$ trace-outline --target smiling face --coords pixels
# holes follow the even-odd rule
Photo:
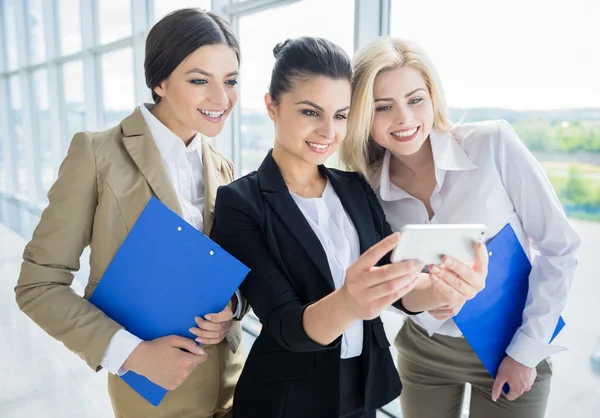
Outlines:
[[[344,79],[338,80],[323,76],[314,76],[296,80],[292,89],[281,95],[278,103],[274,103],[268,93],[265,97],[265,101],[269,115],[275,124],[275,131],[276,137],[275,148],[308,164],[315,165],[323,164],[331,154],[335,152],[346,135],[347,119],[351,97],[351,86],[349,81]]]
[[[376,76],[373,88],[375,104],[375,111],[370,133],[373,140],[396,155],[411,155],[417,153],[427,139],[433,126],[434,118],[433,104],[425,80],[420,72],[410,67],[402,67],[382,72]]]
[[[209,137],[214,137],[222,131],[225,120],[232,111],[238,99],[237,86],[238,69],[239,65],[235,51],[227,45],[219,44],[215,45],[205,45],[197,49],[178,65],[168,78],[153,90],[162,98],[156,106],[161,107],[160,112],[168,120],[161,120],[174,132],[184,140],[191,138],[197,131]]]

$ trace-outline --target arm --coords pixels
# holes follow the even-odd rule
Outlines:
[[[390,236],[366,251],[347,271],[344,286],[315,303],[302,303],[288,278],[274,260],[257,220],[247,213],[251,207],[232,187],[221,187],[218,192],[215,208],[215,223],[211,237],[227,251],[249,267],[251,271],[240,287],[263,325],[263,329],[285,349],[298,352],[317,351],[336,348],[344,331],[355,321],[361,319],[373,319],[387,306],[411,289],[416,275],[415,263],[402,263],[380,267],[372,267],[397,243],[397,234]]]
[[[90,243],[97,201],[97,194],[95,160],[92,145],[87,133],[78,133],[73,139],[67,155],[60,168],[58,178],[48,193],[49,205],[44,211],[32,239],[25,248],[21,271],[15,290],[17,303],[21,310],[49,334],[84,359],[91,368],[99,370],[101,362],[113,336],[121,327],[92,304],[75,293],[71,288],[73,273],[79,269],[79,259],[84,248]]]
[[[507,354],[520,363],[529,367],[534,367],[547,356],[561,350],[562,348],[548,344],[565,305],[573,276],[577,265],[577,253],[580,243],[580,239],[571,226],[553,189],[541,166],[521,141],[511,126],[503,121],[498,124],[498,149],[497,162],[503,182],[532,246],[539,254],[534,258],[529,280],[529,290],[526,306],[523,313],[523,323],[514,336],[507,350]]]
[[[303,321],[304,312],[309,304],[302,304],[292,286],[273,258],[258,223],[247,211],[250,207],[232,187],[222,187],[218,190],[215,208],[215,218],[211,238],[227,251],[251,269],[248,275],[240,287],[241,292],[251,305],[266,331],[283,347],[291,351],[316,351],[336,347],[340,342],[339,337],[328,345],[319,344],[309,337],[304,328]]]

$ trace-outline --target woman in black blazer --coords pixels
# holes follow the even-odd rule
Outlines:
[[[235,418],[330,418],[334,417],[371,418],[377,409],[398,397],[402,387],[389,351],[389,345],[379,313],[391,304],[407,312],[400,299],[415,287],[422,266],[414,262],[389,264],[389,253],[400,239],[393,233],[374,194],[362,175],[326,168],[323,164],[336,149],[346,134],[346,119],[350,103],[352,70],[349,59],[342,49],[326,40],[314,38],[300,38],[278,45],[274,50],[276,61],[269,90],[265,97],[268,112],[275,125],[276,137],[275,145],[258,170],[220,189],[217,195],[212,238],[252,270],[240,288],[264,326],[251,350],[235,392],[233,410]],[[439,307],[447,302],[417,295],[414,299],[403,302],[412,311]]]

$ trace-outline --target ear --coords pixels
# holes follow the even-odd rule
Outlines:
[[[267,112],[271,120],[275,122],[277,117],[277,111],[276,106],[271,97],[270,93],[266,93],[264,97],[265,104],[266,106]]]
[[[163,80],[160,84],[153,89],[153,90],[156,94],[162,98],[166,96],[167,90],[167,80]]]

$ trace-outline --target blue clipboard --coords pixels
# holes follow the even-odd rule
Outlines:
[[[157,199],[152,197],[121,246],[90,298],[90,302],[130,332],[143,340],[150,340],[170,335],[177,335],[188,338],[195,338],[188,329],[196,326],[195,317],[222,311],[248,273],[249,269],[207,237],[186,222]],[[158,406],[168,391],[131,371],[120,377],[154,406]]]
[[[529,277],[532,267],[511,225],[507,224],[487,245],[489,256],[488,274],[485,289],[474,298],[466,303],[454,320],[466,339],[490,374],[495,378],[501,362],[506,355],[506,351],[514,335],[522,324],[522,317],[525,306],[529,288]],[[549,342],[550,344],[565,326],[564,319],[560,317],[554,333]],[[509,391],[506,384],[503,391]]]

